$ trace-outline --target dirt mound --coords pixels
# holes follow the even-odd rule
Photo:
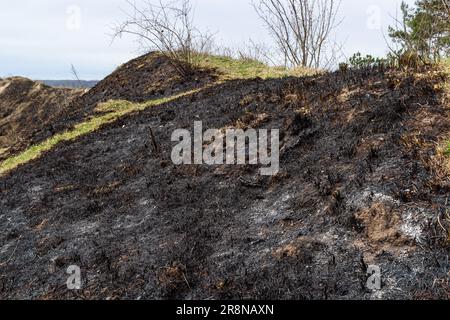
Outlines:
[[[64,122],[57,124],[61,131],[62,129],[79,122],[85,117],[91,115],[98,104],[110,100],[125,100],[133,102],[143,102],[149,100],[168,96],[185,91],[201,87],[208,83],[213,82],[216,78],[212,71],[204,70],[200,70],[193,74],[191,79],[187,80],[180,76],[168,58],[156,52],[153,52],[139,57],[124,64],[82,96],[74,101],[71,105],[73,112]]]
[[[217,77],[209,70],[200,70],[188,80],[179,77],[169,59],[157,53],[150,53],[132,60],[121,66],[114,72],[89,90],[75,90],[60,88],[54,88],[23,78],[11,78],[0,82],[0,151],[4,150],[0,155],[0,161],[23,150],[29,146],[40,142],[60,132],[67,130],[95,113],[94,109],[99,103],[114,99],[118,99],[139,102],[171,95],[180,92],[200,87],[213,81]]]
[[[82,90],[75,90],[49,87],[43,84],[19,77],[6,78],[0,81],[0,160],[4,159],[13,154],[15,150],[20,150],[32,144],[35,137],[53,135],[53,124],[65,117],[68,112],[69,106],[73,99],[81,95]]]
[[[448,210],[449,182],[435,146],[450,129],[448,105],[444,105],[441,74],[433,71],[421,73],[381,72],[376,70],[329,74],[313,77],[267,80],[230,81],[126,117],[74,142],[62,144],[42,158],[27,164],[0,179],[0,298],[125,298],[144,299],[167,298],[208,299],[221,298],[300,299],[449,298],[449,264],[445,214]],[[275,177],[261,177],[256,166],[174,166],[170,160],[172,131],[179,128],[191,128],[196,120],[202,120],[204,129],[234,127],[281,128],[281,172]],[[69,265],[78,265],[82,271],[83,290],[71,291],[65,287]],[[366,285],[369,264],[381,268],[382,290],[370,291]],[[155,150],[150,128],[159,146]]]

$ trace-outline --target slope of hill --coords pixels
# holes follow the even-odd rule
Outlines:
[[[65,116],[73,99],[82,94],[82,90],[72,90],[68,89],[52,88],[43,84],[19,77],[14,77],[0,80],[0,160],[5,159],[16,151],[24,149],[34,142],[40,136],[47,136],[53,134],[53,124]]]
[[[214,80],[216,76],[209,70],[200,71],[189,81],[185,81],[176,75],[173,67],[167,59],[157,53],[151,53],[137,58],[123,65],[106,78],[98,83],[90,90],[76,90],[64,88],[51,88],[46,85],[23,78],[15,78],[7,79],[1,82],[0,101],[1,112],[0,117],[0,152],[0,161],[12,155],[17,155],[31,145],[44,141],[57,133],[61,133],[95,115],[95,108],[98,103],[114,99],[122,99],[137,102],[166,96],[189,89],[199,87]]]
[[[118,68],[117,70],[100,82],[86,94],[75,101],[72,105],[74,111],[73,116],[70,120],[76,123],[81,120],[83,116],[91,114],[98,103],[104,102],[113,99],[120,99],[135,102],[141,102],[156,98],[167,96],[184,91],[200,87],[214,80],[215,76],[209,71],[199,71],[189,82],[183,79],[175,73],[175,69],[167,58],[155,52],[138,57],[126,63]]]
[[[100,127],[104,124],[108,123],[125,114],[145,107],[149,104],[156,104],[182,96],[210,85],[220,83],[231,79],[278,78],[318,73],[316,71],[303,69],[289,70],[282,68],[274,68],[266,66],[260,62],[252,60],[236,60],[225,57],[203,55],[198,57],[199,67],[197,72],[188,80],[181,78],[176,72],[170,60],[158,53],[153,52],[134,59],[123,65],[93,88],[74,98],[65,110],[41,131],[31,133],[28,138],[9,148],[9,153],[0,159],[7,159],[0,163],[0,175],[6,171],[37,157],[44,152],[52,148],[56,143],[75,139]],[[126,101],[129,103],[122,104],[116,112],[106,112],[97,106],[109,100],[113,101],[118,100]],[[27,124],[23,122],[16,125],[21,128],[27,128]],[[132,104],[128,102],[141,102],[142,105]],[[3,102],[9,104],[7,96]],[[9,136],[14,136],[14,132],[10,132]]]
[[[171,82],[163,92],[140,85],[143,77],[126,71],[126,65],[78,100],[81,112],[72,114],[74,123],[83,119],[82,114],[115,113],[113,120],[73,140],[62,140],[40,157],[8,172],[0,180],[0,297],[45,299],[60,298],[121,298],[125,299],[174,298],[200,299],[223,298],[300,299],[449,298],[449,171],[448,160],[442,151],[450,129],[449,110],[443,86],[446,76],[438,71],[411,72],[368,70],[277,79],[238,79],[214,84],[207,76],[193,83]],[[172,131],[179,128],[188,128],[201,119],[205,128],[279,128],[281,132],[281,172],[275,177],[261,177],[256,166],[174,166],[170,160]],[[71,291],[65,287],[68,265],[79,265],[83,273],[83,290]],[[382,289],[372,292],[366,286],[368,265],[378,265],[382,271]],[[128,66],[151,68],[138,59]],[[171,96],[146,105],[145,100]],[[116,114],[118,109],[131,111]],[[100,104],[110,99],[121,99]]]

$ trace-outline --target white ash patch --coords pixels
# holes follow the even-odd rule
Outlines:
[[[94,222],[82,221],[82,222],[75,224],[73,229],[75,234],[77,235],[81,235],[90,234],[94,232],[98,227],[99,229],[99,224],[98,222]]]
[[[0,248],[0,257],[2,256],[6,256],[11,250],[9,249],[12,248],[15,243],[15,241],[11,241],[7,243]],[[1,257],[0,260],[2,260]]]
[[[269,222],[273,222],[276,220],[281,219],[285,217],[290,213],[288,201],[292,198],[291,194],[287,193],[278,200],[273,203],[272,204],[270,200],[266,199],[260,202],[257,202],[256,206],[250,208],[250,215],[254,220],[256,224],[265,224]]]
[[[371,196],[374,201],[378,201],[388,203],[397,204],[395,205],[400,205],[400,202],[392,197],[381,193],[375,193]],[[369,194],[366,196],[370,197],[371,195]]]
[[[132,229],[137,228],[144,224],[152,218],[152,214],[157,210],[157,206],[155,204],[149,208],[149,202],[145,202],[148,200],[143,200],[138,204],[143,208],[135,215],[128,215],[123,218],[119,219],[113,229]]]
[[[147,206],[153,202],[154,201],[151,201],[147,199],[142,199],[138,202],[139,206],[147,207],[145,206]]]
[[[382,202],[388,204],[400,206],[400,201],[396,200],[391,196],[385,194],[379,191],[369,187],[363,191],[355,194],[349,199],[347,204],[352,207],[358,210],[365,208],[369,206],[375,202]]]
[[[404,207],[400,201],[395,199],[391,196],[383,193],[378,190],[375,190],[369,187],[360,193],[355,194],[348,202],[348,204],[357,210],[361,210],[370,207],[373,203],[380,202],[394,207],[401,211],[402,224],[399,228],[402,233],[407,237],[414,240],[419,243],[423,243],[425,236],[424,230],[430,219],[430,214],[427,213],[424,208],[418,208]]]
[[[424,232],[424,227],[428,224],[429,220],[429,216],[428,216],[423,208],[413,208],[406,212],[402,217],[403,223],[401,227],[401,231],[408,237],[414,240],[419,243],[423,243],[425,239]]]

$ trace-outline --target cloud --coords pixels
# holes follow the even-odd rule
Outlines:
[[[137,47],[133,39],[128,37],[118,40],[111,44],[112,25],[123,17],[122,9],[127,7],[125,0],[79,0],[71,1],[39,0],[2,0],[0,14],[0,76],[21,75],[37,79],[47,79],[70,78],[70,65],[73,64],[79,69],[81,77],[87,79],[101,78],[108,74],[120,64],[137,55]],[[386,51],[382,30],[392,21],[388,14],[394,14],[399,5],[399,1],[385,0],[372,1],[368,0],[343,0],[341,14],[345,19],[338,30],[337,38],[341,42],[345,41],[346,55],[359,51],[381,55]],[[196,0],[197,23],[200,27],[217,33],[217,41],[226,46],[239,46],[250,38],[260,41],[271,41],[265,30],[250,4],[250,0]],[[368,22],[377,10],[367,10],[379,8],[380,28],[368,28]]]

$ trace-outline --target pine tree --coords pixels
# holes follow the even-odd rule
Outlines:
[[[415,8],[410,8],[404,1],[401,6],[402,16],[401,27],[396,28],[392,27],[389,28],[389,35],[394,42],[400,45],[401,48],[399,54],[413,54],[418,56],[425,62],[435,62],[450,55],[450,0],[420,0],[416,2]]]

